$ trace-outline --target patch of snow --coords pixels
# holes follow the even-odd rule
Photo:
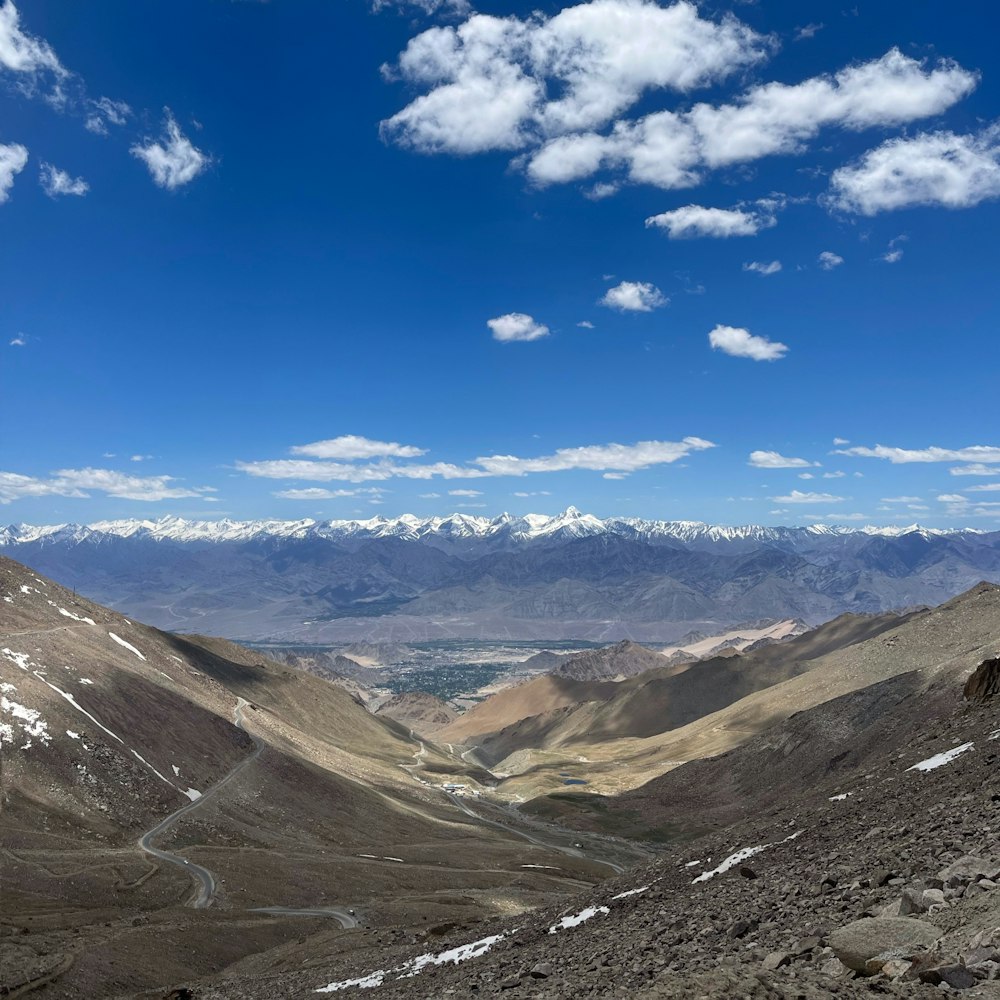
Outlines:
[[[685,863],[684,866],[686,868],[691,868],[703,863],[709,863],[711,860],[711,858],[707,859],[701,860],[695,860]]]
[[[175,776],[179,777],[180,773],[180,768],[176,765],[171,765]]]
[[[358,854],[358,858],[373,859],[377,860],[379,857],[371,854]]]
[[[910,767],[906,770],[915,770],[925,772],[932,770],[950,763],[963,753],[973,748],[974,742],[967,742],[951,749],[937,754]]]
[[[541,869],[562,870],[556,866],[545,865],[535,864],[522,864],[520,867],[523,869]]]
[[[95,683],[89,678],[80,678],[79,683],[86,685],[92,685]]]
[[[17,726],[29,739],[20,749],[25,750],[32,745],[31,738],[39,739],[43,745],[48,745],[51,741],[51,736],[48,731],[47,724],[41,717],[39,712],[12,700],[4,694],[0,696],[0,710],[17,720]],[[6,739],[0,738],[0,742],[13,742],[13,733],[12,724],[5,724],[5,733]],[[13,688],[11,684],[5,686]]]
[[[704,872],[693,880],[693,884],[707,881],[716,875],[725,873],[740,863],[771,847],[776,846],[774,842],[741,849],[728,857],[714,869]],[[797,839],[804,831],[798,830],[777,843],[783,843]]]
[[[854,793],[850,791],[848,792],[840,793],[829,797],[829,801],[833,802],[846,800],[850,795],[851,797]]]
[[[57,609],[60,614],[80,622],[92,625],[96,624],[94,620],[85,616],[79,616],[72,612],[59,606]]]
[[[557,933],[561,930],[572,928],[578,926],[599,914],[607,914],[611,912],[607,906],[598,906],[596,907],[588,907],[576,914],[565,916],[561,918],[559,922],[549,928],[548,933],[553,934]]]
[[[8,603],[13,603],[13,599],[12,596],[8,595],[4,595],[3,600]]]
[[[71,730],[66,730],[66,735],[73,739],[77,740],[81,739],[81,734],[78,733]]]
[[[23,670],[27,672],[31,664],[29,654],[16,652],[4,646],[0,651],[2,655]]]
[[[34,588],[27,585],[20,585],[20,592],[23,594],[30,594]],[[37,593],[37,589],[35,592]]]
[[[145,661],[146,657],[134,646],[114,633],[109,631],[110,638],[123,647],[126,648],[135,654],[141,660]]]
[[[316,989],[316,993],[330,993],[352,988],[364,989],[380,987],[389,976],[399,980],[418,976],[426,967],[450,964],[458,964],[483,955],[495,944],[504,938],[505,934],[497,934],[435,954],[429,953],[418,956],[390,970],[378,970],[361,977],[340,982],[335,982]]]
[[[383,984],[385,976],[389,974],[384,970],[380,970],[362,977],[337,983],[332,983],[325,987],[320,988],[315,991],[318,993],[328,993],[340,991],[345,989],[354,988],[364,989],[377,987]]]
[[[396,857],[383,856],[382,860],[386,860],[398,863],[404,863],[404,859]]]
[[[484,954],[506,935],[496,934],[479,940],[475,942],[464,944],[437,954],[424,954],[406,963],[404,967],[410,967],[400,978],[408,978],[418,975],[424,968],[432,965],[459,964],[470,959],[478,957]]]
[[[1000,739],[1000,728],[994,732],[990,734],[989,739],[994,740]]]
[[[611,897],[612,900],[617,900],[641,894],[647,891],[650,887],[649,885],[625,891]]]
[[[201,797],[202,793],[195,789],[190,787],[183,791],[183,794],[187,796],[191,801],[195,801]]]

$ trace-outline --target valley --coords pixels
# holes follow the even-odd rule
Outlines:
[[[616,969],[615,987],[635,996],[724,996],[740,987],[787,937],[785,904],[764,931],[731,935],[725,975],[683,932],[664,940],[663,929],[717,921],[711,893],[722,893],[736,914],[758,907],[736,888],[748,858],[757,880],[772,854],[808,883],[820,863],[837,868],[827,837],[853,820],[874,831],[899,820],[897,769],[925,742],[929,785],[968,772],[971,780],[948,793],[975,797],[999,727],[991,692],[1000,688],[987,668],[1000,649],[1000,587],[983,582],[935,608],[837,616],[813,629],[793,618],[754,621],[713,633],[691,628],[673,644],[452,640],[429,643],[257,644],[160,631],[83,598],[16,562],[0,557],[0,641],[4,913],[0,920],[0,955],[13,976],[7,995],[61,998],[157,996],[250,1000],[374,988],[390,996],[532,996],[556,975],[554,997],[571,996],[581,981],[561,942],[570,939]],[[820,928],[828,966],[800,970],[818,996],[856,990]],[[881,914],[895,903],[880,882],[877,907],[862,888],[840,892],[844,912]],[[849,864],[870,866],[872,851],[897,858],[913,831],[871,843]],[[990,833],[965,837],[967,850],[1000,851]],[[666,905],[679,915],[664,925],[649,908]],[[696,865],[706,890],[684,889]],[[979,746],[972,769],[951,761]],[[793,953],[768,979],[799,968]],[[814,915],[836,923],[823,898]],[[683,972],[672,992],[663,975]]]

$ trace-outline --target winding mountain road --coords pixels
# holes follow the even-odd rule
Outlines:
[[[213,903],[217,885],[214,872],[179,855],[153,846],[152,841],[171,828],[178,820],[196,809],[230,782],[258,758],[267,744],[245,728],[244,709],[250,702],[239,696],[234,711],[234,725],[248,733],[254,744],[253,752],[234,766],[227,774],[196,799],[167,816],[138,840],[140,849],[155,858],[182,869],[196,882],[197,891],[187,905],[199,909],[208,908]],[[358,920],[354,912],[348,908],[334,907],[315,908],[271,906],[252,908],[251,912],[294,917],[334,918],[346,929],[358,927]]]
[[[248,733],[256,746],[251,754],[239,762],[222,778],[208,789],[199,797],[167,816],[137,841],[139,848],[154,857],[182,869],[198,883],[197,893],[188,905],[200,909],[209,907],[213,901],[216,888],[216,879],[211,871],[179,855],[154,847],[152,841],[172,827],[179,819],[198,808],[256,760],[266,745],[262,740],[245,729],[243,711],[248,702],[239,697],[234,712],[234,724]]]

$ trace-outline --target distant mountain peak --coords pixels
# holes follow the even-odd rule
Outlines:
[[[100,521],[85,525],[72,523],[48,525],[12,524],[0,530],[0,547],[38,541],[81,542],[95,536],[142,537],[157,541],[194,542],[206,543],[240,541],[266,537],[283,538],[318,536],[330,539],[397,537],[418,539],[507,537],[516,543],[548,538],[574,538],[595,535],[625,535],[652,540],[658,538],[692,542],[778,541],[807,536],[866,535],[892,537],[918,533],[926,537],[956,534],[980,534],[973,529],[935,530],[915,524],[903,527],[870,525],[850,527],[827,524],[805,526],[715,525],[693,520],[660,520],[625,517],[598,518],[571,505],[556,515],[528,514],[518,516],[505,513],[493,518],[456,512],[444,516],[422,517],[407,513],[393,518],[375,514],[372,518],[318,521],[310,518],[295,520],[261,519],[242,521],[226,518],[218,520],[189,520],[170,514],[156,519],[124,519]]]

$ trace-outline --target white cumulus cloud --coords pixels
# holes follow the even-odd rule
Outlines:
[[[741,208],[723,209],[692,204],[647,218],[645,226],[665,229],[671,239],[684,239],[701,237],[724,238],[756,235],[760,230],[774,226],[776,222],[774,215],[766,212],[750,211]]]
[[[67,72],[62,66],[52,47],[45,41],[29,35],[21,28],[19,12],[12,0],[6,0],[0,6],[0,68],[19,74],[32,75],[48,71],[59,77],[65,76]]]
[[[344,435],[331,439],[322,440],[289,448],[292,454],[324,459],[362,459],[380,457],[413,458],[425,454],[427,450],[415,446],[369,439],[361,436],[353,435]]]
[[[1000,467],[992,467],[981,462],[975,462],[964,466],[957,466],[950,469],[949,474],[956,476],[1000,476]]]
[[[501,476],[580,469],[599,471],[631,472],[657,465],[672,463],[695,452],[715,447],[714,443],[695,437],[688,437],[679,442],[657,441],[644,441],[631,445],[611,444],[559,449],[554,454],[533,458],[521,458],[509,455],[498,455],[476,458],[475,463],[484,468],[489,475]]]
[[[28,151],[22,144],[0,144],[0,205],[8,200],[10,191],[14,183],[14,178],[26,165],[28,158]]]
[[[215,492],[212,487],[191,487],[172,485],[177,482],[175,477],[164,475],[160,476],[138,477],[107,469],[84,468],[56,470],[49,478],[40,478],[9,472],[0,472],[0,503],[5,504],[24,497],[53,496],[87,498],[95,491],[119,498],[144,501],[198,497],[207,492]]]
[[[164,131],[159,141],[147,139],[144,143],[132,145],[130,152],[145,163],[156,185],[171,191],[192,181],[210,165],[211,158],[195,147],[187,137],[183,135],[178,124],[168,109],[166,113]]]
[[[771,341],[765,337],[750,334],[749,330],[719,324],[707,335],[712,348],[732,356],[748,358],[757,361],[773,361],[783,358],[788,350],[787,344]]]
[[[832,76],[817,76],[796,84],[768,83],[753,87],[731,103],[719,105],[700,103],[685,111],[659,110],[635,120],[617,119],[608,133],[578,128],[549,138],[525,160],[529,177],[539,185],[584,179],[602,169],[621,169],[630,181],[672,189],[698,185],[707,171],[768,156],[801,153],[824,127],[838,127],[852,131],[903,124],[941,113],[973,90],[979,77],[946,60],[932,67],[892,49],[880,58],[843,69]],[[508,149],[530,144],[532,138],[522,133]]]
[[[856,163],[839,168],[831,177],[829,201],[835,208],[868,216],[884,212],[922,205],[964,208],[976,205],[983,201],[1000,197],[1000,124],[994,124],[976,134],[960,135],[945,131],[920,134],[911,138],[896,138],[888,140],[866,154]]]
[[[455,489],[448,491],[448,495],[455,497],[464,497],[468,498],[477,497],[484,495],[482,491],[471,489]]]
[[[702,17],[693,3],[680,2],[664,6],[640,0],[593,0],[563,9],[552,17],[537,12],[525,19],[474,14],[458,26],[434,27],[414,37],[388,73],[427,90],[381,126],[385,137],[423,152],[471,153],[494,149],[513,150],[548,136],[603,126],[654,88],[684,92],[721,79],[764,57],[771,43],[732,16],[715,21]]]
[[[299,500],[323,500],[375,495],[379,495],[382,491],[378,488],[342,489],[333,490],[315,487],[292,489],[274,492],[274,496],[282,499]]]
[[[530,315],[518,312],[512,312],[486,321],[494,339],[501,342],[529,342],[548,336],[550,331],[546,325],[539,323]]]
[[[771,469],[800,468],[814,467],[820,463],[797,457],[786,457],[775,451],[759,450],[750,453],[748,464],[753,467]]]
[[[696,437],[687,437],[678,442],[651,440],[629,445],[616,444],[594,445],[559,449],[553,454],[529,458],[507,455],[480,456],[465,466],[444,462],[426,463],[403,463],[386,459],[366,464],[353,464],[349,462],[300,459],[282,459],[234,462],[235,468],[254,477],[322,482],[339,481],[355,483],[378,482],[396,478],[424,480],[435,479],[470,479],[578,469],[595,471],[630,472],[656,465],[672,463],[695,452],[715,447],[712,442]]]
[[[600,304],[625,312],[649,312],[656,308],[666,305],[669,301],[654,284],[646,282],[622,281],[620,284],[608,290],[602,298]]]
[[[84,196],[89,190],[89,184],[82,178],[74,178],[67,172],[47,163],[42,163],[40,170],[40,184],[47,195],[53,199],[63,195]]]
[[[788,495],[771,497],[770,499],[776,503],[789,504],[806,504],[840,502],[845,500],[845,497],[837,496],[826,493],[808,492],[804,492],[796,490],[792,490]]]
[[[817,260],[822,270],[833,270],[844,263],[843,257],[831,251],[823,251],[818,256]]]
[[[748,272],[755,272],[762,276],[769,276],[777,273],[782,270],[782,265],[780,261],[775,260],[770,262],[761,262],[757,261],[749,262],[745,262],[742,267],[743,271]]]
[[[877,445],[873,447],[854,447],[836,450],[835,453],[849,456],[873,458],[887,460],[893,464],[926,463],[953,461],[960,461],[984,464],[1000,463],[1000,447],[994,446],[975,445],[957,449],[949,449],[933,446],[921,449],[908,449]]]

